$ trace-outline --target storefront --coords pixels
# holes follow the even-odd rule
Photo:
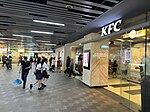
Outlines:
[[[103,87],[106,89],[120,96],[121,96],[121,98],[120,102],[127,107],[133,110],[133,111],[137,111],[142,109],[142,112],[148,112],[149,93],[150,87],[149,80],[150,71],[149,73],[150,58],[149,60],[150,54],[150,46],[149,48],[150,42],[150,14],[149,12],[144,14],[143,14],[133,18],[131,18],[127,20],[118,20],[103,27],[100,33],[102,35],[97,38],[92,39],[84,43],[84,52],[85,52],[90,49],[91,49],[91,57],[89,62],[91,63],[90,68],[90,70],[89,70],[85,68],[83,74],[83,82],[89,86],[91,87],[94,86],[101,86],[108,85],[108,87]],[[109,71],[109,58],[113,63],[116,59],[117,64],[117,68],[116,72]]]

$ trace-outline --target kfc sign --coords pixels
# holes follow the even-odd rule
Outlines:
[[[101,36],[105,36],[109,34],[111,34],[111,32],[117,32],[121,30],[122,29],[118,27],[121,25],[122,21],[123,20],[119,20],[115,22],[103,27],[102,30]]]

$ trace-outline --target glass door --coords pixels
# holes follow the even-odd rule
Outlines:
[[[128,80],[130,76],[130,72],[131,56],[131,43],[130,41],[126,41],[122,40],[120,55],[121,56],[120,67],[119,66],[121,73],[120,83],[121,89],[120,87],[121,102],[123,105],[129,108],[130,108],[130,93],[129,95],[130,87],[130,83],[132,82],[128,81]]]
[[[120,53],[121,58],[120,67],[121,73],[120,84],[121,86],[120,91],[121,99],[121,103],[127,107],[137,112],[137,111],[141,109],[141,76],[143,73],[143,69],[145,65],[145,60],[144,62],[145,56],[145,37],[146,33],[141,36],[140,34],[138,37],[138,34],[145,31],[146,30],[137,30],[136,33],[135,37],[131,38],[130,36],[129,38],[129,33],[127,37],[122,36],[122,41]]]

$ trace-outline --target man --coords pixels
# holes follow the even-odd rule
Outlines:
[[[6,56],[4,54],[2,57],[2,61],[3,65],[2,64],[3,68],[5,63],[6,65]]]
[[[21,67],[19,73],[21,72],[21,74],[22,72],[21,77],[23,81],[23,89],[25,89],[27,77],[30,69],[31,67],[30,63],[31,62],[27,61],[27,57],[24,57],[24,59],[21,63]]]
[[[66,65],[66,70],[63,72],[66,73],[66,71],[69,75],[69,73],[70,61],[71,61],[69,56],[67,56]]]
[[[70,60],[69,71],[69,76],[70,78],[72,73],[75,78],[76,75],[74,71],[74,63],[73,59]]]

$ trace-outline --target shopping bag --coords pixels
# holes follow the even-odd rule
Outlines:
[[[19,85],[23,82],[19,79],[16,79],[12,81],[14,83],[12,84]]]

